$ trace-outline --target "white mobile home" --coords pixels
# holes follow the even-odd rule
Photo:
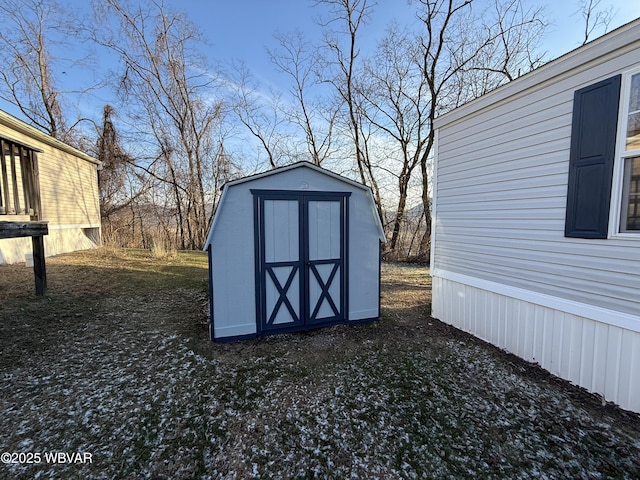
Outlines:
[[[84,249],[94,248],[100,243],[101,229],[97,173],[100,163],[94,158],[36,129],[7,113],[0,110],[0,208],[0,222],[47,222],[48,234],[44,238],[44,252],[48,256]],[[0,238],[0,264],[23,262],[32,251],[31,238]]]
[[[204,249],[209,252],[210,318],[211,340],[226,341],[342,323],[352,324],[377,319],[379,314],[380,242],[384,241],[384,235],[370,189],[358,183],[306,162],[300,162],[292,165],[230,182],[225,185]]]
[[[482,97],[443,116],[435,121],[436,143],[432,258],[433,316],[484,339],[626,408],[640,413],[640,18]]]

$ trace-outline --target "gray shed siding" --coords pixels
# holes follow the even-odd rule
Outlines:
[[[565,239],[564,231],[573,94],[575,90],[640,64],[640,40],[632,47],[612,52],[604,58],[597,58],[574,70],[563,73],[524,91],[518,91],[490,105],[449,124],[443,119],[438,130],[434,240],[434,269],[463,274],[490,281],[634,315],[640,315],[640,238],[611,238],[604,240]],[[505,94],[513,84],[504,87]]]
[[[212,269],[209,274],[213,284],[213,333],[215,338],[237,337],[255,334],[256,330],[254,216],[254,207],[251,190],[273,190],[311,192],[350,192],[348,222],[348,310],[347,315],[349,322],[377,318],[379,314],[379,242],[384,240],[383,231],[373,205],[370,191],[365,186],[358,186],[322,172],[316,167],[309,166],[303,163],[283,168],[275,174],[264,174],[226,186],[205,249],[210,245],[212,249]]]

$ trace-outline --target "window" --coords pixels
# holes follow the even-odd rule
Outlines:
[[[622,125],[621,131],[624,132],[624,143],[619,161],[622,180],[619,233],[633,233],[640,232],[640,71],[626,76],[623,89],[623,112],[622,121],[627,125]]]
[[[620,224],[620,232],[640,231],[640,157],[633,157],[624,160],[624,171],[622,197],[622,204]]]
[[[565,230],[565,237],[599,239],[605,239],[612,235],[632,235],[637,237],[640,233],[640,67],[632,71],[606,79],[578,90],[574,94]]]
[[[625,145],[625,150],[640,150],[640,73],[633,74],[629,83],[629,97],[627,114],[626,119],[627,123]]]

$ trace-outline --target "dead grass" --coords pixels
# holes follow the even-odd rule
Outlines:
[[[199,252],[178,252],[174,257],[158,259],[150,251],[102,249],[48,259],[49,292],[43,299],[33,296],[32,272],[24,266],[0,266],[0,450],[11,452],[79,451],[93,453],[94,464],[0,464],[0,478],[202,478],[640,478],[640,423],[638,416],[599,403],[597,398],[505,353],[429,317],[430,279],[426,268],[386,263],[383,269],[382,321],[356,327],[341,326],[220,345],[207,341],[207,257]]]

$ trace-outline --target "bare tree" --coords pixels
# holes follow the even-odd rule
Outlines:
[[[380,44],[372,61],[366,63],[364,73],[359,91],[369,105],[363,110],[369,122],[376,126],[378,135],[384,135],[394,144],[397,155],[388,155],[383,168],[389,174],[396,178],[398,200],[392,222],[391,234],[387,250],[396,252],[402,226],[404,222],[410,185],[413,172],[420,164],[420,157],[427,139],[428,109],[431,98],[417,66],[418,47],[412,34],[394,24],[388,30],[387,34]]]
[[[495,88],[506,81],[511,81],[523,74],[535,69],[543,63],[544,52],[538,50],[539,44],[547,25],[542,7],[526,8],[521,0],[494,0],[493,4],[489,6],[486,12],[482,13],[481,17],[485,19],[484,26],[488,40],[486,47],[480,50],[472,62],[476,64],[473,68],[486,74],[485,78],[480,82],[483,88],[482,94]]]
[[[115,109],[110,105],[105,105],[103,112],[103,121],[101,129],[98,133],[97,159],[103,164],[98,173],[100,192],[100,210],[102,220],[108,222],[110,217],[128,206],[135,198],[141,194],[142,190],[133,195],[127,195],[127,186],[130,165],[134,160],[126,153],[120,141],[119,136],[114,124]]]
[[[598,29],[603,29],[603,34],[607,32],[609,26],[614,16],[613,7],[610,5],[602,9],[599,8],[601,4],[601,0],[579,0],[578,3],[579,12],[584,21],[583,39],[582,44],[583,45],[589,42],[593,33]]]
[[[29,123],[55,138],[66,140],[65,135],[67,131],[61,105],[60,92],[57,87],[52,69],[53,58],[50,47],[55,41],[60,40],[60,34],[67,30],[68,25],[64,21],[64,13],[55,1],[35,0],[4,0],[0,5],[0,13],[6,23],[0,31],[0,49],[3,67],[0,71],[1,85],[0,98],[16,106],[25,117]]]
[[[362,25],[366,23],[372,11],[372,6],[365,0],[318,0],[318,4],[323,4],[328,7],[329,19],[321,24],[325,29],[325,42],[328,52],[325,60],[321,64],[325,70],[324,74],[325,81],[331,84],[335,89],[346,111],[346,123],[355,153],[356,166],[362,183],[371,186],[380,218],[384,220],[381,195],[371,159],[367,154],[366,137],[362,129],[365,119],[363,111],[363,100],[358,94],[357,82],[362,71],[358,71],[356,63],[360,53],[358,45],[358,33]]]
[[[136,167],[160,181],[170,185],[180,231],[181,248],[200,248],[203,244],[212,219],[210,201],[212,197],[211,182],[219,168],[215,132],[224,115],[224,105],[216,99],[215,91],[216,77],[205,68],[206,62],[195,49],[201,40],[195,27],[184,15],[169,11],[160,3],[152,3],[148,10],[126,4],[125,0],[106,0],[94,4],[96,19],[103,21],[102,28],[96,29],[95,40],[118,54],[122,64],[122,72],[119,76],[119,90],[133,125],[137,130],[137,141],[155,145],[156,156],[136,161]]]
[[[298,31],[287,35],[279,34],[275,36],[279,44],[279,49],[268,51],[272,62],[280,72],[284,73],[291,79],[291,88],[289,92],[294,99],[296,106],[288,111],[288,116],[295,125],[303,130],[306,141],[306,147],[313,163],[319,165],[331,154],[331,142],[337,111],[334,106],[311,101],[308,97],[310,88],[322,82],[315,69],[319,59],[318,50],[306,40],[302,32]]]
[[[422,32],[419,36],[419,64],[422,77],[429,91],[430,101],[426,126],[428,130],[427,139],[421,152],[420,165],[422,177],[422,197],[426,226],[420,247],[421,254],[428,254],[431,231],[429,162],[431,158],[435,136],[433,121],[437,116],[485,92],[530,70],[540,64],[542,58],[534,53],[545,26],[541,10],[524,10],[520,0],[494,1],[495,16],[487,16],[485,10],[479,17],[473,14],[472,6],[473,0],[419,0],[420,11],[418,15],[422,25]],[[468,85],[474,85],[475,89],[468,89]]]
[[[233,93],[230,101],[233,110],[237,117],[255,139],[257,139],[267,156],[270,167],[275,168],[284,163],[286,158],[290,156],[290,151],[286,145],[287,141],[283,126],[285,121],[281,116],[280,95],[273,92],[263,93],[246,65],[241,62],[237,62],[232,65],[231,79],[233,84],[232,89]]]

